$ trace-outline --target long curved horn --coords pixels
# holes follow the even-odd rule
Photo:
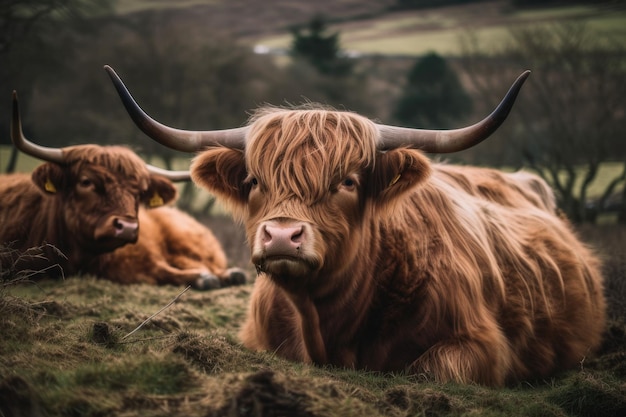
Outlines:
[[[379,139],[377,146],[379,150],[388,150],[403,147],[418,149],[431,153],[451,153],[467,149],[481,142],[497,130],[507,117],[524,82],[531,72],[527,70],[521,74],[513,84],[501,102],[491,114],[481,121],[473,125],[459,129],[447,130],[427,130],[406,128],[379,124],[377,126],[379,133]]]
[[[244,149],[247,127],[212,131],[190,131],[177,129],[166,126],[153,119],[144,112],[136,102],[122,81],[113,69],[109,66],[105,64],[104,68],[109,75],[128,113],[137,126],[147,135],[158,142],[173,149],[185,152],[196,152],[208,146],[224,146],[237,149]]]
[[[172,171],[154,166],[152,165],[146,164],[147,168],[150,173],[159,175],[164,177],[168,179],[173,182],[177,182],[188,181],[192,178],[189,171]]]
[[[12,96],[13,100],[12,111],[12,120],[10,129],[12,142],[13,142],[17,149],[29,155],[45,161],[62,164],[65,160],[62,149],[44,147],[31,142],[23,134],[18,102],[17,93],[14,89]]]

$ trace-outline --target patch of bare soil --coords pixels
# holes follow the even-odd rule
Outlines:
[[[277,377],[272,370],[264,370],[252,374],[246,377],[237,392],[233,393],[229,401],[216,411],[207,413],[207,417],[253,416],[274,417],[284,416],[299,417],[314,417],[314,414],[307,410],[310,399],[307,394],[285,381]]]

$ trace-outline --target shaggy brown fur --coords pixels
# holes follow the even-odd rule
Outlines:
[[[165,206],[151,209],[140,207],[139,212],[140,231],[137,243],[123,246],[111,253],[104,254],[95,259],[89,268],[102,277],[123,284],[142,283],[164,285],[191,285],[198,289],[210,289],[245,283],[247,274],[241,269],[228,267],[227,257],[220,243],[209,229],[187,214],[174,207]]]
[[[121,237],[115,237],[115,222],[119,219],[132,224],[137,222],[137,210],[140,203],[148,204],[155,192],[165,201],[173,200],[177,191],[170,182],[164,178],[150,175],[143,161],[130,150],[120,147],[101,147],[92,144],[63,148],[66,162],[62,165],[48,162],[37,167],[30,176],[26,174],[3,175],[0,187],[0,243],[9,245],[20,252],[46,242],[54,246],[67,256],[68,260],[58,259],[66,275],[80,271],[91,258],[137,240],[131,233]]]
[[[455,182],[465,191],[473,195],[482,197],[507,206],[516,207],[527,203],[552,213],[557,213],[556,200],[552,190],[544,180],[535,174],[524,171],[510,172],[504,172],[492,169],[467,166],[460,166],[439,164],[438,168],[442,174],[449,176],[450,180]]]
[[[442,381],[471,382],[497,386],[527,378],[541,377],[576,365],[599,346],[605,320],[603,285],[598,259],[577,237],[566,222],[554,214],[554,197],[542,180],[529,174],[502,174],[493,170],[433,164],[418,150],[398,149],[382,153],[375,150],[376,129],[371,121],[351,113],[317,110],[262,109],[252,120],[245,152],[223,148],[210,148],[201,153],[192,164],[192,178],[226,202],[245,225],[255,265],[259,272],[246,321],[240,333],[244,345],[255,350],[268,350],[293,360],[384,371],[410,371]],[[272,246],[279,236],[283,236],[279,246]]]
[[[73,274],[79,272],[89,273],[123,283],[144,282],[164,284],[191,284],[199,288],[216,288],[222,283],[240,283],[245,277],[238,271],[226,271],[226,259],[223,249],[208,229],[180,211],[170,207],[149,210],[138,207],[171,202],[176,196],[176,189],[169,180],[149,173],[144,162],[128,148],[81,145],[64,148],[65,164],[45,163],[34,170],[32,175],[22,174],[3,175],[0,184],[0,243],[14,249],[1,259],[2,267],[7,269],[17,261],[16,255],[30,249],[28,255],[20,257],[15,265],[15,269]],[[115,238],[114,218],[139,224],[138,235]],[[50,244],[44,247],[44,254],[30,248],[39,247],[44,243]],[[58,263],[59,268],[49,268]]]

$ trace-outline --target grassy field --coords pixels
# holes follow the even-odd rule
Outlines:
[[[528,381],[501,390],[470,385],[437,384],[402,374],[382,374],[329,367],[317,367],[285,361],[269,353],[252,353],[238,343],[236,336],[252,288],[251,284],[208,292],[186,291],[182,288],[141,285],[123,286],[86,276],[54,281],[12,283],[6,274],[0,292],[0,416],[392,416],[626,416],[626,313],[625,256],[626,230],[613,227],[609,231],[593,229],[584,231],[589,240],[602,239],[598,244],[609,256],[606,267],[611,319],[606,329],[605,345],[599,355],[587,358],[577,368],[545,380]]]

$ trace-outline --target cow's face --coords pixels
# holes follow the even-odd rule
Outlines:
[[[101,147],[93,145],[70,147],[65,150],[66,163],[62,165],[48,162],[38,167],[32,174],[33,182],[50,198],[58,200],[56,208],[61,211],[69,236],[85,249],[96,254],[111,251],[125,244],[136,242],[138,235],[138,207],[141,203],[151,206],[161,205],[175,198],[176,190],[170,181],[158,176],[149,174],[143,161],[130,150],[120,147]]]
[[[393,202],[429,175],[430,163],[419,151],[402,149],[381,153],[375,147],[376,128],[369,120],[350,113],[308,110],[304,111],[276,111],[260,116],[252,123],[245,152],[221,148],[206,150],[195,159],[191,170],[193,179],[224,200],[246,227],[253,262],[260,271],[268,273],[283,286],[294,291],[319,289],[333,282],[317,279],[341,273],[360,256],[367,256],[361,249],[360,243],[368,238],[369,220],[372,216],[386,216]]]

